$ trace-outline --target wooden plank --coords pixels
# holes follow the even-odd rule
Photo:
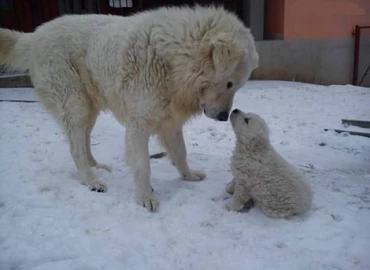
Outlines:
[[[23,100],[4,100],[0,99],[0,102],[9,102],[24,103],[35,103],[38,101]]]
[[[364,128],[370,128],[370,121],[355,120],[347,119],[342,119],[342,124],[353,125],[351,126],[356,126]]]
[[[370,133],[361,132],[351,131],[346,130],[330,129],[324,129],[324,131],[327,131],[332,130],[336,132],[337,133],[347,133],[351,135],[360,136],[366,137],[370,138]]]
[[[150,155],[150,159],[159,159],[168,155],[167,154],[166,152],[161,152],[159,153],[158,153]]]

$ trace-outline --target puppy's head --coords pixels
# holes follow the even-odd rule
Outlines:
[[[232,124],[233,129],[238,141],[246,145],[262,144],[269,141],[269,130],[267,125],[263,118],[256,114],[252,113],[246,113],[240,110],[236,109],[231,112],[230,120]]]

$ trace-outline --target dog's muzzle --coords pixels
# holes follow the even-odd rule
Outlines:
[[[219,121],[227,121],[229,116],[229,113],[225,111],[223,111],[218,114],[216,119]]]
[[[230,111],[226,110],[220,112],[216,110],[206,110],[206,108],[203,108],[203,111],[205,115],[209,118],[213,119],[217,121],[221,121],[223,122],[228,121],[229,116],[229,112]]]

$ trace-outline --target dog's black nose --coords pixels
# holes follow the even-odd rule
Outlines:
[[[235,114],[236,114],[240,112],[238,109],[235,109],[231,112]]]
[[[217,117],[217,120],[220,121],[227,121],[228,119],[228,112],[224,111],[220,113],[219,113]]]

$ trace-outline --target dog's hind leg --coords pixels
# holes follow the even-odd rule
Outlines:
[[[105,192],[106,188],[105,184],[99,181],[90,167],[87,151],[87,134],[92,125],[89,125],[89,120],[94,113],[94,110],[88,97],[85,95],[83,87],[75,73],[70,69],[61,69],[51,74],[46,72],[43,75],[50,81],[54,83],[45,83],[44,79],[39,84],[36,77],[35,89],[40,101],[53,116],[65,132],[68,138],[70,146],[70,152],[76,165],[81,183],[88,186],[92,191]],[[71,78],[67,81],[62,79],[64,78]]]
[[[76,166],[78,170],[80,180],[81,180],[82,184],[86,185],[93,191],[102,192],[106,192],[106,185],[98,180],[95,175],[93,171],[91,170],[87,154],[86,141],[87,126],[72,125],[69,126],[67,134],[69,138],[70,144],[70,151]]]
[[[92,154],[91,149],[91,133],[95,124],[97,118],[97,114],[92,114],[87,123],[87,128],[85,133],[86,139],[85,138],[86,146],[87,158],[90,166],[93,167],[95,167],[99,169],[103,169],[111,173],[112,169],[110,166],[104,164],[98,163]]]

